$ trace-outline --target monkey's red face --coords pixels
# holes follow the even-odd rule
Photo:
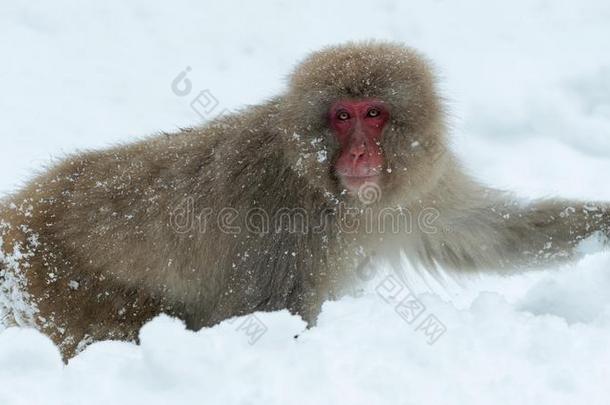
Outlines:
[[[389,109],[382,101],[374,99],[366,99],[362,100],[339,100],[331,106],[329,113],[330,126],[340,146],[340,150],[334,164],[334,171],[345,188],[352,192],[357,191],[364,183],[379,183],[384,163],[383,153],[380,144],[383,131],[390,117]]]

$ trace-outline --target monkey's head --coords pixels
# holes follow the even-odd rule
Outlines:
[[[430,69],[422,57],[412,50],[396,44],[371,42],[330,47],[311,55],[297,67],[291,77],[282,112],[284,136],[291,143],[287,157],[297,173],[310,180],[312,186],[341,199],[355,199],[364,188],[376,188],[380,194],[380,202],[387,204],[405,203],[419,198],[435,185],[445,165],[445,129],[441,102],[434,87],[434,79]]]

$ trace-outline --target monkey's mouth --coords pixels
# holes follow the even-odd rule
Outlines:
[[[340,175],[339,177],[343,186],[350,192],[357,192],[366,184],[371,184],[378,185],[380,180],[380,175],[353,176],[345,175]]]

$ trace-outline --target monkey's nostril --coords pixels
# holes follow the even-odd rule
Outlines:
[[[357,159],[363,156],[366,152],[366,147],[363,145],[356,147],[350,149],[350,153],[353,158],[356,159]]]

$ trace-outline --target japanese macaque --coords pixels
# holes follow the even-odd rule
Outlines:
[[[74,154],[43,173],[18,192],[4,199],[0,211],[0,303],[10,323],[33,326],[52,338],[67,360],[92,341],[111,339],[137,341],[140,326],[162,312],[182,319],[193,331],[233,317],[257,311],[288,309],[313,325],[324,301],[349,293],[360,280],[355,268],[372,252],[397,264],[405,256],[416,269],[464,274],[480,271],[514,272],[579,257],[578,243],[593,235],[608,236],[610,220],[607,203],[551,200],[524,202],[505,193],[480,185],[466,175],[447,145],[444,111],[429,64],[415,51],[394,43],[364,42],[326,48],[309,56],[293,71],[285,92],[269,101],[217,119],[201,127],[158,136],[105,150]]]

